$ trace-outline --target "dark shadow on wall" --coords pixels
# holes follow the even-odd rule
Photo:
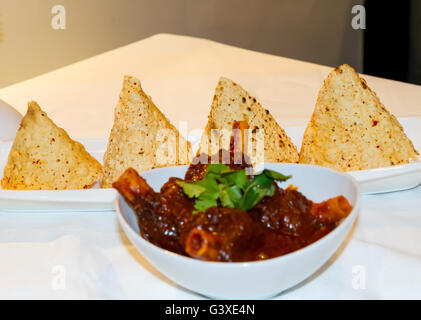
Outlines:
[[[409,59],[409,64],[408,81],[414,83],[421,85],[421,1],[417,0],[411,0],[410,32],[410,36]]]
[[[398,2],[390,2],[370,0],[366,0],[366,29],[364,33],[364,73],[372,75],[405,82],[411,82],[417,84],[421,84],[421,80],[420,76],[421,72],[421,39],[421,1],[417,0],[402,0]]]

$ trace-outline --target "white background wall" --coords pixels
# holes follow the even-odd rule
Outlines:
[[[109,50],[147,37],[157,33],[174,33],[202,37],[245,48],[332,66],[347,62],[362,71],[363,31],[351,29],[351,6],[362,1],[356,0],[118,0],[0,0],[0,88],[8,85]],[[54,30],[51,26],[52,13],[51,8],[58,3],[66,8],[66,30]]]

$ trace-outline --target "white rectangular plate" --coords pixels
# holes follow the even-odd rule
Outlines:
[[[51,211],[55,212],[66,211],[109,211],[115,208],[114,201],[117,192],[113,189],[100,189],[97,183],[91,189],[85,190],[32,191],[24,191],[0,190],[0,211],[29,211],[33,212],[42,211]],[[404,190],[416,187],[421,183],[421,160],[409,164],[368,170],[348,172],[360,182],[361,189],[363,194],[371,194]],[[400,121],[409,137],[413,142],[417,150],[421,150],[421,118],[399,118]],[[101,162],[107,145],[107,140],[103,139],[96,140],[81,140],[88,152]],[[305,129],[304,125],[299,127],[288,127],[284,129],[299,149]],[[0,143],[0,179],[1,179],[12,142]],[[198,148],[199,136],[191,136],[190,140],[194,151]]]
[[[65,211],[110,211],[115,209],[114,201],[116,196],[116,191],[113,189],[101,189],[97,182],[91,189],[75,190],[27,191],[3,190],[0,187],[0,211],[29,211],[33,212],[42,211],[52,211],[56,212]],[[102,158],[107,146],[107,140],[103,139],[93,140],[82,140],[81,142],[85,147],[89,153],[102,163]],[[5,142],[0,144],[0,180],[3,175],[3,169],[7,161],[12,142]]]

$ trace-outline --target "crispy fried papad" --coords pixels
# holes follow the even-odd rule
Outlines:
[[[142,172],[159,167],[189,164],[192,157],[191,145],[182,137],[178,131],[155,105],[149,96],[142,90],[140,82],[137,78],[130,76],[124,76],[123,87],[119,96],[119,101],[115,109],[114,122],[109,139],[107,149],[104,155],[104,167],[100,182],[102,188],[110,188],[125,170],[130,167]]]
[[[64,130],[56,126],[35,101],[28,102],[28,110],[22,121],[9,154],[8,161],[4,169],[4,175],[1,181],[2,189],[21,190],[52,190],[88,188],[98,179],[102,168],[101,164],[86,151],[83,145],[71,139]]]
[[[345,64],[334,69],[325,80],[324,85],[319,92],[315,109],[304,135],[300,155],[300,163],[321,165],[341,171],[351,171],[382,167],[407,163],[412,160],[417,160],[417,152],[398,121],[385,107],[376,95],[367,85],[365,80],[361,78],[353,68]]]
[[[285,132],[278,124],[270,112],[262,107],[260,103],[239,85],[227,78],[221,77],[216,88],[207,124],[200,142],[198,154],[202,153],[215,154],[220,148],[230,150],[229,145],[230,139],[225,136],[232,135],[233,126],[235,122],[243,122],[247,124],[248,130],[248,135],[244,138],[246,146],[244,152],[251,160],[253,164],[264,162],[298,162],[298,154],[297,149]]]

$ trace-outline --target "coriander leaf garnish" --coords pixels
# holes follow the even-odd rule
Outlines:
[[[194,213],[193,214],[197,212],[204,212],[208,209],[212,207],[217,206],[217,201],[211,197],[209,197],[205,195],[206,196],[199,197],[196,201],[194,206],[196,210],[192,212]]]
[[[273,179],[274,180],[281,182],[285,181],[291,178],[292,177],[291,175],[287,176],[284,175],[278,172],[272,170],[266,169],[262,171],[266,176]]]
[[[175,182],[182,188],[184,193],[190,198],[196,198],[194,206],[195,210],[193,213],[200,212],[204,212],[210,208],[218,205],[228,208],[239,208],[245,211],[250,210],[266,196],[273,196],[275,192],[275,181],[283,182],[291,178],[275,171],[266,169],[261,174],[253,176],[251,180],[247,175],[245,169],[237,170],[233,170],[226,165],[218,163],[208,165],[205,177],[201,180],[189,182],[179,181]]]
[[[220,163],[215,163],[217,164],[212,164],[207,167],[207,174],[211,173],[218,174],[230,172],[232,171],[226,164]]]
[[[202,193],[206,191],[206,188],[201,186],[197,184],[189,183],[187,183],[183,181],[177,180],[176,183],[183,188],[183,192],[190,198],[198,198]]]
[[[245,192],[243,197],[240,202],[240,208],[245,211],[246,211],[252,208],[266,196],[273,196],[274,192],[275,192],[274,179],[271,178],[262,173],[262,174],[255,176],[253,180],[249,184]]]
[[[231,186],[234,185],[238,188],[242,190],[244,190],[247,184],[248,178],[244,169],[240,170],[239,170],[222,173],[221,177],[220,178],[220,182]]]
[[[242,195],[241,190],[235,185],[230,186],[222,184],[219,185],[220,189],[219,198],[222,206],[224,207],[231,208],[239,207],[240,199],[241,201]]]

